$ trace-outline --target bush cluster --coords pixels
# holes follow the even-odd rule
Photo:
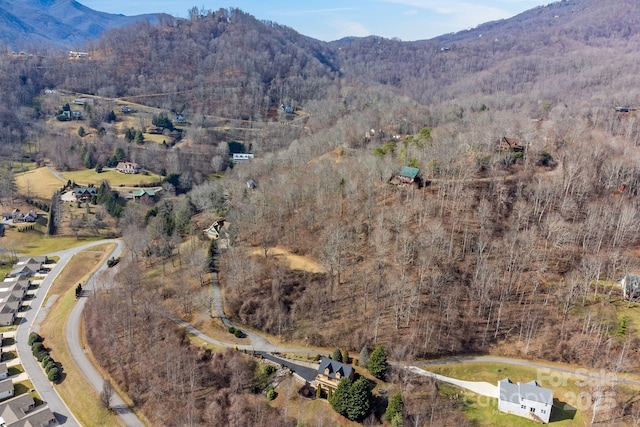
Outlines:
[[[120,257],[112,257],[107,260],[107,266],[110,268],[114,266],[119,263],[120,259]]]
[[[29,336],[28,343],[31,347],[34,357],[40,362],[48,377],[49,381],[54,382],[59,382],[61,378],[61,370],[58,363],[49,355],[49,352],[43,344],[43,339],[39,334],[32,332]]]
[[[29,204],[45,212],[49,212],[50,208],[48,207],[50,206],[45,203],[42,203],[32,199],[28,198],[27,197],[26,202]]]
[[[228,329],[228,332],[234,335],[235,337],[240,338],[245,338],[246,336],[246,335],[243,331],[232,326],[231,325]]]

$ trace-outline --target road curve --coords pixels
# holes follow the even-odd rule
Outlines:
[[[66,334],[68,349],[74,361],[85,377],[91,384],[97,392],[101,392],[104,384],[104,379],[86,356],[85,351],[81,344],[80,333],[80,325],[82,312],[87,301],[87,296],[78,299],[67,320],[66,327]],[[137,427],[144,427],[144,423],[133,413],[127,404],[114,392],[111,403],[112,407],[126,426]],[[87,281],[83,289],[83,293],[90,294],[94,291],[94,285],[93,276],[107,269],[106,261],[99,268]],[[121,240],[105,240],[100,243],[115,243],[116,247],[110,255],[113,257],[119,257],[123,249],[123,244]]]
[[[67,426],[81,426],[47,378],[44,372],[37,361],[32,355],[28,342],[28,337],[33,328],[45,298],[52,284],[70,259],[77,253],[90,247],[114,241],[106,241],[93,242],[74,248],[63,250],[47,255],[61,257],[56,265],[41,283],[22,321],[15,332],[16,347],[20,361],[28,375],[34,387],[38,392],[43,400],[54,414],[59,424]]]

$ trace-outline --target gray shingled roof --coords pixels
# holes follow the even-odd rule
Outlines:
[[[519,391],[518,384],[512,383],[510,379],[506,378],[498,382],[499,390],[499,398],[500,400],[518,404],[520,403]]]
[[[519,383],[521,396],[525,399],[542,403],[545,403],[549,405],[553,405],[553,394],[552,390],[542,387],[535,381],[533,381],[523,384]]]
[[[542,387],[535,381],[513,384],[510,379],[506,378],[498,382],[500,400],[518,404],[520,404],[521,400],[522,399],[553,405],[553,390]]]
[[[336,372],[340,372],[340,379],[344,377],[350,377],[353,372],[353,368],[349,365],[344,364],[327,358],[321,358],[320,365],[317,371],[318,375],[319,374],[325,375],[325,370],[329,367],[329,372],[328,377],[332,379],[336,379]]]

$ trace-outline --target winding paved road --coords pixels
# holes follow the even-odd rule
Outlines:
[[[34,322],[37,318],[45,298],[52,284],[68,262],[74,255],[83,250],[94,246],[117,241],[111,240],[106,240],[89,243],[78,247],[47,254],[50,256],[60,256],[59,261],[40,285],[21,323],[17,328],[15,338],[17,351],[22,364],[29,376],[34,387],[54,414],[61,425],[72,426],[80,426],[80,425],[47,378],[37,361],[32,355],[28,342],[28,336],[32,329]]]
[[[550,376],[552,372],[569,374],[588,379],[612,382],[640,387],[640,381],[616,376],[611,373],[590,371],[583,368],[566,368],[540,362],[491,356],[471,356],[467,357],[454,357],[417,363],[418,367],[426,367],[430,365],[453,363],[477,363],[481,362],[500,363],[524,366],[546,370]],[[61,424],[72,426],[78,424],[50,384],[30,353],[27,343],[27,338],[34,313],[30,313],[31,319],[18,328],[17,342],[22,345],[21,354],[28,354],[24,359],[33,362],[33,366],[25,366],[39,392],[55,414]],[[103,379],[87,358],[80,344],[79,333],[80,316],[86,302],[86,298],[81,298],[72,311],[67,323],[66,334],[72,356],[84,374],[99,393],[102,389]],[[118,256],[123,248],[120,240],[106,240],[51,254],[60,256],[60,260],[42,285],[32,307],[40,307],[43,298],[54,279],[74,254],[89,247],[110,242],[118,244],[111,256]],[[237,345],[238,349],[255,351],[267,357],[267,353],[282,353],[291,352],[307,354],[317,354],[323,352],[316,349],[287,347],[273,344],[263,336],[244,330],[251,343],[247,345]],[[166,314],[167,317],[194,335],[210,343],[227,348],[236,347],[236,344],[220,341],[206,335],[191,325],[174,316]],[[226,326],[235,326],[224,314],[222,293],[215,273],[212,279],[213,305],[219,317]],[[118,396],[114,395],[113,402],[124,424],[137,427],[145,425],[130,410]],[[310,371],[304,374],[310,377],[314,374],[308,369],[292,362],[269,355],[268,358],[298,371],[301,367]],[[89,291],[93,290],[93,283],[90,279],[84,290]],[[407,367],[404,363],[394,363],[398,366]],[[43,381],[34,380],[39,375]]]

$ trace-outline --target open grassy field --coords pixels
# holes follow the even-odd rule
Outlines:
[[[45,339],[46,346],[51,349],[51,356],[62,365],[64,373],[64,380],[55,387],[72,412],[82,425],[122,425],[119,420],[113,413],[106,410],[99,404],[99,394],[85,378],[77,367],[68,351],[65,332],[66,322],[70,312],[76,303],[75,296],[75,288],[78,283],[84,283],[88,277],[112,251],[114,245],[102,245],[82,252],[75,256],[64,269],[51,287],[49,294],[55,294],[60,295],[52,307],[39,332]]]
[[[484,381],[494,384],[508,376],[513,382],[528,382],[535,379],[541,386],[553,389],[554,405],[551,420],[555,426],[579,426],[586,425],[591,416],[591,400],[587,398],[593,393],[587,386],[598,380],[589,380],[573,375],[550,370],[531,368],[517,365],[493,363],[477,363],[460,363],[441,365],[428,365],[423,368],[436,373],[458,379],[470,381]],[[467,417],[479,426],[535,426],[539,424],[521,417],[500,412],[497,407],[497,399],[480,396],[470,392],[464,392],[465,410]],[[445,393],[455,396],[460,396],[460,388],[444,384],[440,389]]]
[[[43,226],[36,226],[36,229],[23,232],[18,232],[16,228],[5,229],[5,235],[2,239],[3,248],[21,254],[33,256],[45,254],[81,245],[93,240],[98,240],[93,238],[78,240],[73,237],[47,237]]]
[[[65,184],[60,180],[46,167],[41,167],[27,172],[17,174],[15,179],[18,191],[20,194],[28,198],[37,198],[49,201],[56,190],[58,190]]]
[[[85,185],[93,184],[97,186],[103,181],[107,181],[111,187],[128,186],[143,186],[159,182],[163,179],[159,175],[151,173],[149,175],[141,174],[123,174],[113,170],[105,170],[101,173],[97,173],[94,169],[86,169],[84,170],[60,173],[64,179]]]

